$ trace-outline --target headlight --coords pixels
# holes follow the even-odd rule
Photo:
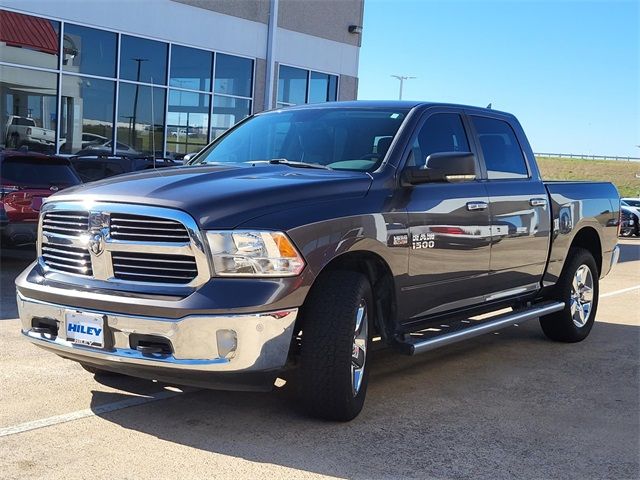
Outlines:
[[[206,235],[210,248],[215,274],[221,276],[259,276],[280,277],[297,275],[304,269],[304,261],[294,246],[285,234],[280,232],[254,231],[208,231]]]

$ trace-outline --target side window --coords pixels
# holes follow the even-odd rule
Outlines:
[[[427,119],[421,128],[414,142],[407,164],[407,166],[419,166],[423,165],[427,157],[433,153],[448,152],[469,152],[470,150],[467,138],[460,115],[452,113],[439,113],[431,116]]]
[[[529,177],[525,159],[523,153],[513,130],[507,122],[491,118],[473,116],[473,121],[479,140],[487,170],[488,179],[525,179]]]

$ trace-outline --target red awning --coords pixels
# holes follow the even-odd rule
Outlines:
[[[58,54],[59,49],[58,38],[58,34],[54,28],[54,22],[41,18],[0,10],[0,41],[4,42],[9,45],[28,48],[51,54]]]

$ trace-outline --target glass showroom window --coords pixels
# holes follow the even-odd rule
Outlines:
[[[214,93],[223,94],[247,98],[251,97],[252,88],[253,62],[251,59],[244,58],[223,54],[216,54],[215,75],[215,84]]]
[[[207,142],[207,135],[209,126],[210,104],[210,95],[181,90],[173,90],[169,90],[169,101],[167,121],[167,151],[179,154],[185,154],[199,151]]]
[[[211,139],[215,139],[234,125],[251,114],[251,106],[253,71],[253,60],[224,54],[216,54],[213,111],[211,122]]]
[[[63,43],[63,69],[69,72],[108,77],[115,77],[116,55],[116,46],[117,34],[110,32],[65,23]]]
[[[278,89],[277,106],[280,107],[306,103],[313,103],[333,101],[337,100],[337,94],[338,76],[281,65],[279,68]]]
[[[0,61],[24,65],[55,69],[58,69],[59,47],[59,36],[60,26],[59,22],[12,12],[0,10]]]
[[[60,153],[76,153],[80,152],[89,154],[101,152],[110,153],[113,147],[113,126],[115,87],[115,82],[71,75],[63,75],[62,81],[61,120],[61,140]],[[118,147],[115,153],[122,154],[130,153],[129,146]]]
[[[170,85],[181,88],[211,92],[211,87],[212,59],[213,55],[212,52],[191,48],[176,45],[172,45],[170,80]]]
[[[55,153],[55,143],[57,96],[57,74],[8,66],[0,65],[0,110],[2,114],[0,121],[0,143],[10,148],[15,148],[25,145],[31,150],[41,151],[49,153]]]
[[[250,115],[251,107],[251,101],[246,99],[214,95],[213,114],[211,118],[211,140],[215,139],[238,122]]]
[[[301,69],[285,66],[279,66],[278,91],[278,107],[287,106],[306,103],[307,84],[308,76],[308,71]]]
[[[164,142],[164,128],[165,88],[154,87],[152,93],[152,87],[136,84],[121,82],[119,88],[117,131],[117,150],[135,151],[136,154],[149,155],[155,152],[157,156],[164,157],[162,153]]]
[[[168,46],[166,43],[134,37],[127,35],[121,35],[120,60],[120,69],[119,71],[120,79],[150,83],[157,85],[166,85],[167,58]]]
[[[308,103],[315,103],[331,101],[336,101],[337,97],[337,76],[311,71],[310,77]]]

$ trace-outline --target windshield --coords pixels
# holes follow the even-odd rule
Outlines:
[[[210,163],[238,163],[277,160],[319,165],[340,170],[373,171],[380,165],[408,111],[404,110],[388,110],[344,108],[315,108],[303,110],[278,111],[256,116],[239,125],[204,149],[190,164],[194,165]]]

